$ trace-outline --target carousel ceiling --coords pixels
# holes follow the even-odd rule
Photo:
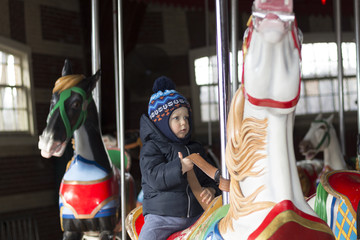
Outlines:
[[[294,10],[296,14],[303,15],[333,15],[333,10],[334,0],[294,0]],[[174,6],[186,8],[203,9],[205,5],[205,0],[134,0],[140,2],[158,4],[170,6]],[[348,14],[353,15],[354,10],[354,0],[340,0],[341,2],[342,14]],[[248,12],[250,13],[253,0],[238,0],[239,12]],[[210,10],[214,9],[215,5],[215,0],[209,0],[209,8]],[[231,1],[232,0],[228,0],[230,5]]]

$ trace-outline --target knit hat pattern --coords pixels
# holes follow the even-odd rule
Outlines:
[[[175,90],[175,85],[172,80],[164,76],[163,76],[156,79],[153,86],[153,90],[154,94],[150,97],[148,108],[148,115],[150,119],[165,136],[172,140],[178,141],[177,137],[172,132],[169,126],[169,118],[172,112],[177,109],[181,107],[186,107],[191,115],[191,108],[189,103],[185,97]]]

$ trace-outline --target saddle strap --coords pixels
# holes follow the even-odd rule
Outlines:
[[[210,164],[198,154],[194,153],[186,157],[188,158],[198,167],[206,174],[211,178],[217,183],[219,184],[219,186],[220,190],[224,191],[229,192],[230,188],[230,180],[226,179],[221,176],[220,170]]]
[[[204,202],[202,202],[202,200],[200,196],[201,192],[202,192],[202,188],[197,178],[193,169],[192,169],[187,172],[187,179],[191,189],[194,195],[201,206],[205,211],[209,205]]]

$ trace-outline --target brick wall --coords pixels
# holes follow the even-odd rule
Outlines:
[[[80,29],[80,15],[74,11],[70,11],[48,6],[44,5],[40,5],[41,15],[41,21],[42,37],[44,40],[48,40],[68,43],[75,44],[80,44],[82,35]]]
[[[26,41],[25,29],[24,8],[24,1],[14,0],[10,1],[9,2],[9,11],[10,23],[11,38],[20,42],[25,43]]]

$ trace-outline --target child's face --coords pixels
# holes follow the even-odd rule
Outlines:
[[[182,107],[173,111],[171,115],[170,114],[169,124],[170,128],[175,135],[180,139],[185,138],[189,131],[189,117],[188,110],[186,107]]]

